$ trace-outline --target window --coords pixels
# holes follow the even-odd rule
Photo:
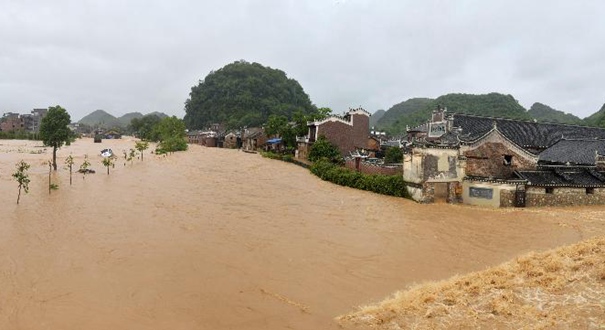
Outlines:
[[[512,160],[513,156],[511,155],[504,155],[503,165],[508,166],[510,166],[512,164]]]
[[[552,187],[549,187],[545,188],[545,193],[548,194],[553,194],[554,192],[554,188]]]
[[[594,188],[586,188],[586,193],[587,195],[591,195],[594,194]]]

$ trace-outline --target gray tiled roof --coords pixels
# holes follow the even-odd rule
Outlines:
[[[569,169],[551,170],[519,171],[515,173],[521,178],[528,181],[527,185],[534,186],[541,186],[546,187],[550,186],[557,187],[605,187],[605,183],[603,180],[605,177],[603,172],[597,172],[593,170],[578,168],[567,168]]]
[[[519,146],[528,149],[535,149],[542,150],[551,146],[563,138],[570,139],[605,139],[605,129],[592,127],[581,126],[550,123],[542,123],[509,119],[482,117],[465,114],[454,114],[454,127],[458,127],[462,129],[459,137],[462,142],[472,142],[483,136],[487,133],[496,125],[497,129],[506,137]]]
[[[538,160],[539,164],[546,164],[550,163],[559,164],[590,165],[595,165],[596,159],[596,152],[600,155],[605,155],[605,140],[572,140],[562,139],[547,149],[540,153]]]

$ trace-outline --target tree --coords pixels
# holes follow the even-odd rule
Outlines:
[[[16,164],[16,168],[17,168],[16,172],[11,175],[15,178],[18,183],[18,193],[17,204],[19,204],[22,187],[26,194],[28,193],[30,180],[27,172],[30,167],[30,165],[22,160]]]
[[[65,144],[69,144],[71,140],[71,132],[68,126],[70,123],[70,116],[65,109],[57,105],[54,107],[50,107],[46,115],[42,118],[40,128],[40,137],[45,145],[53,148],[52,166],[55,171],[57,170],[56,153],[58,148],[62,147]]]
[[[156,115],[151,114],[138,118],[133,118],[130,123],[129,130],[135,134],[139,138],[143,140],[154,141],[158,141],[160,138],[156,129],[156,125],[161,121],[160,117]]]
[[[65,160],[65,164],[68,166],[70,174],[70,185],[72,185],[72,174],[73,170],[74,160],[72,156],[73,155],[69,155]]]
[[[52,162],[50,159],[47,164],[48,164],[49,168],[48,177],[48,187],[49,195],[50,195],[52,190],[54,190],[58,189],[58,185],[57,184],[53,184],[51,179],[52,175],[53,168],[52,166]]]
[[[135,159],[136,154],[136,150],[132,148],[128,150],[130,151],[129,152],[128,156],[127,161],[130,161],[132,166],[133,162],[134,157]]]
[[[333,163],[341,164],[343,161],[342,157],[338,148],[329,141],[325,136],[321,135],[313,144],[310,149],[308,157],[309,160],[314,162],[322,159],[326,159]]]
[[[245,61],[237,61],[209,74],[195,86],[191,88],[190,97],[186,100],[185,107],[186,113],[184,119],[187,129],[203,129],[214,123],[221,123],[226,124],[228,128],[234,128],[259,126],[265,123],[271,115],[283,115],[290,119],[294,112],[312,113],[315,109],[308,96],[297,81],[288,77],[283,71],[264,66],[257,63],[249,63]]]
[[[83,163],[80,165],[79,172],[81,172],[83,175],[83,179],[85,178],[86,174],[90,172],[89,168],[91,164],[88,160],[88,156],[86,155],[85,155]]]
[[[305,136],[308,132],[307,122],[319,120],[328,117],[331,113],[331,108],[325,108],[320,108],[310,113],[304,113],[300,111],[295,111],[292,115],[291,121],[289,121],[287,117],[283,115],[270,115],[267,122],[264,127],[267,135],[276,135],[282,138],[284,145],[293,149],[296,147],[296,136]]]
[[[402,163],[403,161],[403,154],[402,150],[398,147],[390,147],[386,150],[385,154],[384,161],[386,164],[395,163]]]
[[[102,161],[103,167],[104,165],[107,169],[107,175],[111,174],[110,173],[110,169],[108,168],[114,164],[113,161],[113,157],[104,157]]]
[[[143,161],[143,151],[149,148],[149,143],[146,141],[136,141],[135,144],[135,149],[136,149],[140,152],[141,156],[141,161]]]

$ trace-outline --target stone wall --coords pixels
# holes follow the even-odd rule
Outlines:
[[[563,206],[586,205],[592,205],[605,204],[605,188],[595,188],[592,194],[586,194],[586,188],[553,188],[553,193],[547,193],[545,187],[528,187],[526,191],[526,206],[530,207],[541,206]]]

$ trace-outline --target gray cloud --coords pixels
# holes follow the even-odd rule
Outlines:
[[[332,107],[338,113],[350,107],[362,106],[370,111],[391,106],[411,97],[434,97],[451,92],[474,93],[500,92],[514,95],[526,108],[536,101],[584,117],[596,112],[605,100],[600,82],[605,73],[605,63],[600,58],[605,52],[605,23],[600,19],[605,11],[605,3],[598,1],[556,2],[550,1],[470,1],[320,0],[142,1],[0,0],[0,111],[28,112],[32,108],[61,104],[77,119],[96,109],[104,109],[116,115],[134,111],[161,111],[179,116],[184,116],[183,106],[191,87],[210,72],[236,60],[244,59],[282,70],[301,83],[316,105]]]

